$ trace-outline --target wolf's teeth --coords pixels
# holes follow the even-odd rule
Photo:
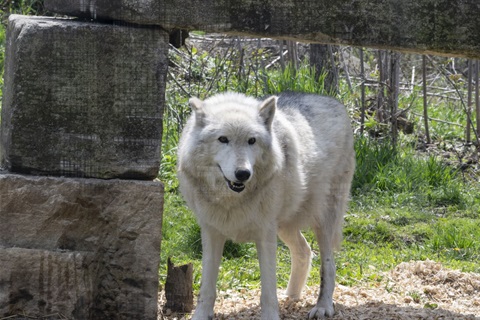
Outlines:
[[[244,190],[245,189],[245,185],[242,183],[233,182],[227,179],[226,179],[228,187],[233,191],[238,192],[238,193]]]

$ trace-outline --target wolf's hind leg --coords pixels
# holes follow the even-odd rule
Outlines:
[[[301,297],[301,293],[305,284],[310,270],[312,255],[311,249],[301,232],[297,229],[290,229],[287,227],[279,228],[278,234],[281,240],[286,244],[290,251],[291,255],[291,273],[286,293],[289,298],[294,299],[298,299]]]

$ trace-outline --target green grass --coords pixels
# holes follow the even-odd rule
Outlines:
[[[436,157],[418,155],[406,145],[393,150],[389,144],[356,137],[357,164],[350,206],[345,219],[343,249],[337,253],[338,283],[351,286],[360,281],[380,281],[382,273],[405,261],[430,259],[441,262],[446,266],[464,271],[480,272],[480,208],[479,187],[465,182],[459,174]],[[199,281],[201,255],[200,232],[191,213],[185,206],[177,191],[177,182],[171,179],[167,187],[164,222],[164,238],[162,248],[162,266],[168,256],[173,256],[176,263],[193,262],[195,267],[195,279]],[[250,288],[259,286],[259,274],[255,247],[251,244],[228,244],[225,250],[219,281],[219,288]],[[279,241],[278,258],[279,287],[286,287],[289,273],[289,254],[287,248]],[[308,284],[315,285],[319,283],[319,253],[312,232],[306,231],[306,237],[317,255],[314,259],[312,271]],[[195,281],[195,290],[200,282]],[[161,271],[162,277],[166,271]]]
[[[466,177],[452,161],[446,162],[439,153],[417,152],[418,141],[417,137],[423,134],[422,117],[412,115],[408,118],[416,124],[415,136],[406,136],[400,133],[398,145],[394,148],[387,138],[377,139],[356,136],[355,146],[357,162],[350,205],[345,218],[343,247],[336,255],[338,282],[345,285],[353,285],[358,282],[374,282],[382,280],[382,272],[390,270],[401,262],[428,259],[441,262],[447,267],[467,271],[480,272],[480,188],[478,182]],[[200,231],[194,217],[181,198],[174,170],[178,133],[190,111],[187,105],[189,94],[203,98],[222,90],[235,90],[255,96],[261,96],[284,90],[312,92],[325,94],[322,76],[318,81],[305,63],[296,71],[289,67],[284,70],[264,70],[245,72],[241,77],[235,76],[235,53],[228,54],[230,61],[225,61],[220,57],[213,58],[195,50],[190,61],[176,60],[185,70],[192,69],[195,77],[178,74],[175,80],[167,83],[167,112],[164,127],[164,151],[160,176],[166,185],[164,221],[160,276],[163,282],[166,272],[166,260],[170,255],[177,264],[192,262],[194,266],[194,289],[199,290],[201,267],[201,248]],[[228,243],[225,248],[218,284],[219,288],[257,288],[260,284],[260,276],[254,244],[238,244]],[[431,132],[436,142],[443,143],[442,137],[459,140],[464,136],[460,127],[440,122],[431,122]],[[278,282],[280,287],[286,288],[290,269],[290,259],[288,249],[279,240],[277,260]],[[438,108],[432,108],[431,116],[453,123],[462,112],[461,107],[432,98],[430,103],[438,103]],[[354,101],[359,96],[357,91],[352,92],[342,81],[337,97],[344,102],[353,118],[358,119],[359,113]],[[317,245],[311,231],[306,231],[305,236],[316,254],[308,284],[316,287],[320,280],[320,259]],[[418,113],[422,110],[421,96],[411,95],[400,99],[400,108],[410,107]],[[385,129],[369,114],[367,129]],[[265,52],[257,52],[252,59],[253,64],[258,62],[258,57],[268,58]]]
[[[469,201],[465,184],[461,181],[459,173],[453,168],[434,155],[416,155],[415,151],[405,145],[400,148],[395,148],[388,142],[377,142],[360,137],[356,142],[355,147],[357,155],[357,165],[351,193],[355,196],[368,196],[362,198],[362,203],[366,203],[366,199],[372,196],[376,205],[380,199],[382,204],[396,206],[417,205],[415,206],[447,207],[451,210],[468,210]]]

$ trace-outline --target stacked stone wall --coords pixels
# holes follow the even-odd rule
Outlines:
[[[157,319],[158,274],[163,206],[163,185],[155,179],[159,169],[168,44],[168,33],[159,27],[112,22],[98,22],[11,15],[8,24],[0,145],[0,229],[0,318],[24,315],[35,317],[56,314],[72,319]]]

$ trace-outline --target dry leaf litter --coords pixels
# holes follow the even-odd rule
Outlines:
[[[439,263],[427,260],[406,263],[402,263],[389,272],[384,273],[382,280],[374,284],[365,284],[352,287],[337,285],[334,294],[334,298],[336,313],[332,319],[353,320],[382,319],[413,319],[438,320],[457,319],[480,320],[480,274],[463,272],[446,269]],[[215,319],[260,319],[259,299],[260,295],[260,290],[229,290],[219,293],[215,307]],[[299,301],[291,301],[284,296],[284,290],[279,290],[281,319],[305,319],[308,312],[314,305],[316,301],[317,289],[308,287],[304,293],[304,297]],[[173,314],[168,310],[159,314],[159,319],[172,320],[182,320],[190,319],[192,315],[185,315]],[[164,303],[164,296],[162,291],[159,300],[159,311]]]

